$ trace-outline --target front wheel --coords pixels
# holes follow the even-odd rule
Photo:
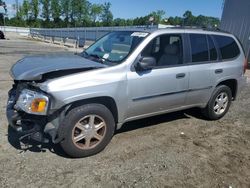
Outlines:
[[[222,85],[221,85],[217,87],[216,88],[211,97],[205,109],[203,109],[203,113],[205,116],[206,117],[211,120],[217,120],[223,117],[228,111],[231,104],[232,98],[232,94],[231,90],[228,86]]]
[[[109,109],[103,105],[99,104],[87,104],[73,109],[67,114],[60,128],[63,135],[64,139],[61,143],[63,149],[69,156],[74,157],[85,157],[93,155],[103,150],[110,141],[114,133],[115,128],[115,124],[113,116]]]

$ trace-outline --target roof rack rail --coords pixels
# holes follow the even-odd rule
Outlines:
[[[208,31],[214,31],[218,32],[229,33],[229,32],[222,30],[218,27],[213,27],[199,26],[176,26],[174,27],[168,27],[171,29],[194,29]]]

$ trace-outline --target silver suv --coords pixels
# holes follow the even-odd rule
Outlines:
[[[244,75],[246,68],[246,59],[242,48],[239,42],[233,35],[223,32],[218,32],[201,29],[191,29],[171,28],[171,29],[120,31],[112,32],[106,35],[80,54],[72,55],[60,55],[27,57],[17,62],[11,69],[11,74],[14,80],[13,88],[9,92],[9,98],[7,108],[7,115],[10,126],[19,132],[23,138],[27,136],[41,142],[49,142],[49,138],[53,143],[60,143],[65,152],[72,157],[83,157],[93,155],[103,150],[110,141],[115,131],[120,128],[125,122],[194,107],[199,107],[207,119],[216,120],[223,117],[227,112],[232,100],[234,100],[246,81]]]

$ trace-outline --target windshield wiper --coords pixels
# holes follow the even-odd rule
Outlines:
[[[96,54],[88,54],[88,53],[84,51],[83,53],[84,57],[93,57],[99,60],[100,63],[109,62],[110,62],[110,61]]]
[[[89,54],[89,56],[96,58],[100,60],[101,60],[102,64],[103,63],[108,60],[96,54]]]
[[[113,66],[118,64],[116,63],[115,63],[98,55],[96,54],[88,54],[88,53],[84,51],[80,54],[85,58],[92,57],[99,60],[98,61],[98,62],[104,64],[104,63],[110,66]]]

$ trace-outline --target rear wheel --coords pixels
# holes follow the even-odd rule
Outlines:
[[[62,148],[66,153],[72,157],[85,157],[93,155],[103,150],[110,141],[114,133],[115,125],[114,119],[112,113],[104,105],[98,104],[87,104],[89,105],[84,105],[73,109],[66,115],[65,119],[60,128],[63,129],[59,131],[63,134],[64,139],[61,143]]]
[[[222,118],[228,111],[231,104],[232,98],[232,94],[231,90],[228,86],[222,85],[221,85],[217,87],[213,93],[212,96],[205,109],[203,109],[203,113],[205,116],[206,117],[211,120],[216,120]]]

